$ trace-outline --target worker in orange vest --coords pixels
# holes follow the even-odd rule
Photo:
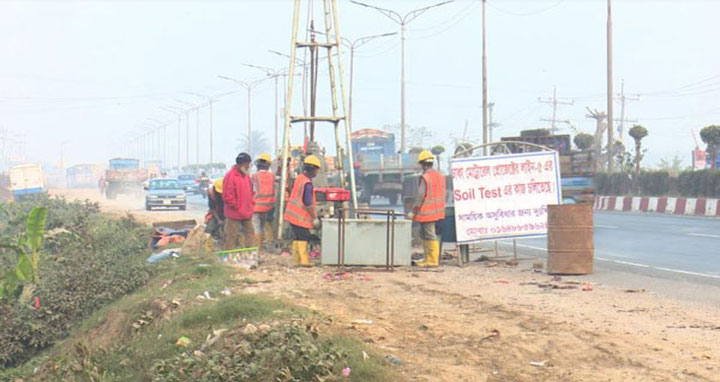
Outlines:
[[[270,170],[270,166],[272,161],[269,154],[264,153],[257,158],[255,164],[258,171],[252,175],[254,210],[252,220],[254,228],[256,245],[261,246],[263,242],[263,238],[267,239],[271,239],[272,229],[267,227],[272,221],[272,211],[276,200],[275,187],[275,178]]]
[[[417,199],[413,208],[408,214],[408,217],[421,225],[421,236],[423,243],[425,259],[416,264],[421,267],[434,267],[439,265],[439,244],[436,232],[436,223],[445,218],[446,189],[445,177],[439,172],[433,169],[434,161],[434,155],[430,152],[426,150],[420,153],[418,157],[418,163],[422,166],[423,173],[419,181],[419,189]]]
[[[292,254],[296,266],[310,266],[308,248],[308,244],[312,237],[310,231],[311,229],[319,227],[320,222],[317,216],[316,205],[316,200],[313,187],[312,180],[317,174],[321,166],[320,160],[315,155],[309,155],[304,160],[303,173],[297,176],[294,182],[284,215],[284,219],[291,225],[293,239],[292,248]]]

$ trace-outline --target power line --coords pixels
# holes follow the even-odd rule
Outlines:
[[[559,0],[554,3],[544,8],[535,11],[527,12],[517,12],[509,11],[497,6],[490,2],[487,3],[496,10],[501,12],[507,14],[515,16],[532,16],[540,14],[548,11],[552,9],[566,1],[567,0]]]

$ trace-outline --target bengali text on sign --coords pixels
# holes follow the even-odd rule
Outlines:
[[[472,158],[461,158],[452,160],[451,169],[457,238],[458,242],[470,242],[480,240],[540,236],[547,234],[547,206],[561,203],[560,178],[557,153],[552,151]]]

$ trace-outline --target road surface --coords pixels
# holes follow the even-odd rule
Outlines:
[[[720,219],[646,214],[603,212],[595,211],[594,218],[595,272],[587,277],[589,281],[618,285],[622,287],[653,290],[659,294],[684,300],[710,304],[720,306]],[[546,238],[517,240],[520,255],[544,259],[546,255]],[[501,241],[502,248],[508,250],[512,248],[512,241]]]
[[[654,214],[635,214],[627,213],[595,212],[594,217],[595,232],[594,237],[596,260],[639,267],[649,268],[676,273],[716,279],[720,279],[720,219],[673,216]],[[517,241],[522,246],[529,249],[544,250],[546,246],[546,238]]]

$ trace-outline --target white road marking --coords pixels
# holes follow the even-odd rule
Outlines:
[[[691,236],[702,237],[712,238],[716,238],[720,239],[720,235],[711,234],[695,233],[690,233],[687,235]]]
[[[628,265],[637,267],[653,269],[668,272],[697,276],[718,279],[720,279],[720,275],[708,274],[689,271],[675,269],[662,267],[656,267],[648,265],[624,261],[605,258],[596,256],[595,259],[602,261],[615,263],[624,265]],[[545,252],[547,252],[546,248],[534,246],[523,244],[518,243],[517,246],[523,248],[538,250]],[[512,242],[504,242],[502,243],[512,245]]]
[[[616,229],[620,228],[618,226],[606,225],[595,224],[594,227],[599,228],[612,229]]]

